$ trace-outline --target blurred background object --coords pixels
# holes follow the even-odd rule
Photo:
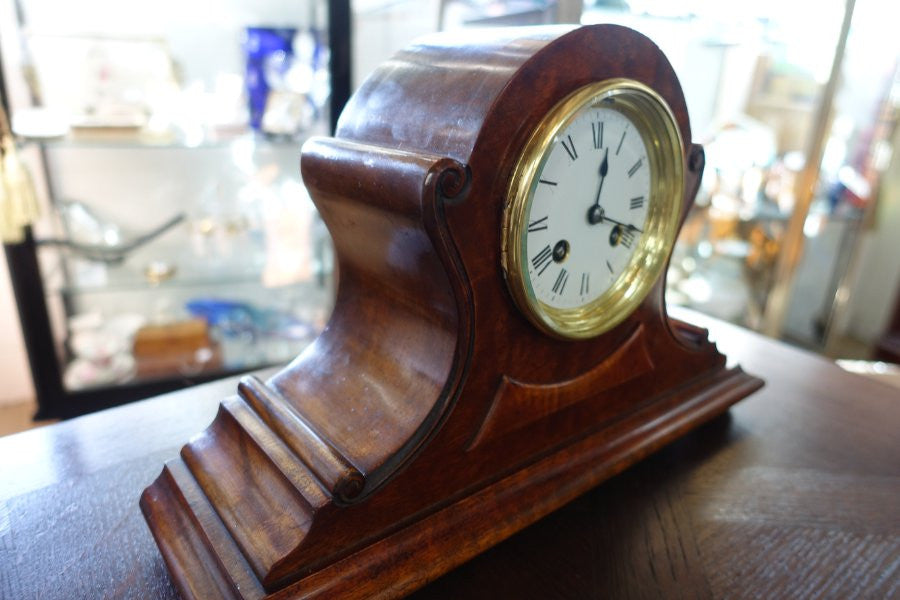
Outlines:
[[[5,108],[0,105],[0,237],[4,243],[20,243],[24,238],[26,228],[40,215],[30,174],[19,157]]]

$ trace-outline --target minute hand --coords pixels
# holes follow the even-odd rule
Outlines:
[[[626,224],[616,220],[609,217],[604,214],[602,218],[604,221],[608,221],[625,228],[630,230],[639,232],[643,234],[643,230],[631,224]]]

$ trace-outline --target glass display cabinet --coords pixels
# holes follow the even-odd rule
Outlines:
[[[29,166],[43,211],[21,242],[5,246],[38,401],[38,418],[66,418],[231,374],[288,362],[302,350],[326,323],[333,298],[334,278],[330,240],[301,182],[298,167],[299,148],[308,136],[328,134],[349,94],[349,2],[217,1],[198,7],[175,2],[141,3],[96,0],[71,6],[32,0],[10,0],[18,26],[3,28],[3,98],[21,156]]]

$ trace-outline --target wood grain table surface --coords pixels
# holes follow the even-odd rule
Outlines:
[[[718,418],[414,594],[418,598],[900,598],[900,390],[844,372],[830,361],[694,313],[682,312],[677,315],[707,328],[729,359],[766,380],[766,387]],[[236,380],[232,378],[0,439],[0,599],[178,598],[138,507],[138,496],[179,448],[211,421],[219,401],[235,392]]]

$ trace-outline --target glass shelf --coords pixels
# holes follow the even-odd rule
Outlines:
[[[327,278],[323,284],[308,282],[265,288],[258,279],[232,278],[206,281],[169,281],[155,288],[110,288],[72,289],[68,295],[66,353],[64,360],[64,386],[71,391],[167,378],[185,378],[250,370],[288,362],[319,334],[329,316],[333,295],[331,278]]]

